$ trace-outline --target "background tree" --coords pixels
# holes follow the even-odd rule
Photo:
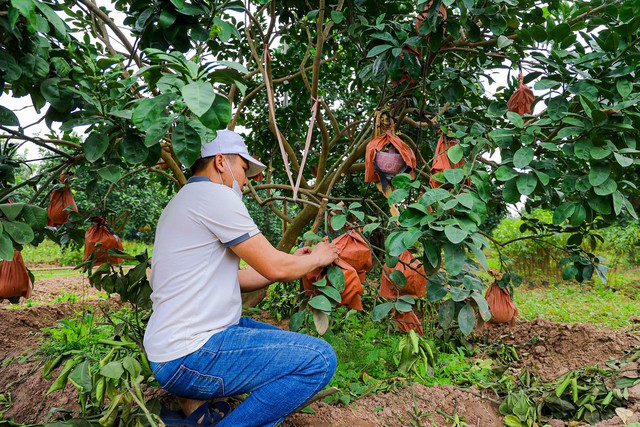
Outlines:
[[[640,5],[632,0],[561,1],[457,0],[377,2],[339,0],[335,3],[319,2],[314,10],[302,1],[115,1],[113,8],[99,7],[90,0],[66,1],[13,0],[0,2],[0,79],[4,84],[0,123],[4,140],[29,140],[59,157],[56,166],[40,171],[20,186],[34,188],[30,203],[44,204],[42,196],[61,172],[76,169],[118,186],[133,171],[162,174],[161,183],[175,190],[185,183],[202,141],[210,140],[220,128],[242,126],[251,131],[246,137],[258,156],[270,166],[264,182],[250,186],[250,194],[288,225],[277,246],[288,251],[316,218],[325,198],[332,203],[356,201],[385,230],[388,264],[407,248],[416,248],[431,274],[429,300],[442,300],[452,287],[461,289],[442,315],[451,317],[484,307],[476,285],[462,282],[470,264],[465,261],[469,252],[484,265],[483,248],[500,245],[484,232],[496,206],[521,203],[525,214],[538,207],[555,211],[551,223],[528,219],[523,227],[537,235],[570,232],[562,276],[581,280],[605,272],[597,256],[583,245],[597,246],[596,232],[624,212],[636,218],[630,199],[637,194],[636,184],[627,178],[637,172],[639,125],[637,73]],[[363,183],[362,160],[376,126],[376,111],[390,119],[389,128],[412,148],[417,158],[416,182],[404,174],[395,178],[394,191],[387,202],[372,184]],[[6,98],[28,96],[52,131],[47,137],[33,137],[12,112]],[[458,142],[447,149],[452,164],[465,159],[464,165],[432,176],[430,169],[439,136]],[[42,211],[30,204],[21,207],[0,206],[10,221],[38,229],[42,224]],[[509,111],[507,102],[518,87],[518,73],[535,92],[531,113]],[[12,244],[28,243],[32,233],[18,233],[5,226],[0,238],[0,258],[9,259]],[[398,221],[387,221],[388,203],[400,205]],[[6,201],[17,188],[10,185],[0,194]],[[73,129],[81,129],[80,142],[67,137]],[[442,182],[441,188],[429,188],[429,177]],[[291,190],[300,175],[298,194]],[[436,273],[443,257],[445,272]]]

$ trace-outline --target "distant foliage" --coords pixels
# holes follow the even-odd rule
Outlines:
[[[525,277],[530,281],[552,281],[561,280],[561,271],[558,264],[564,253],[562,249],[569,237],[565,234],[554,234],[544,238],[515,240],[528,235],[533,236],[531,232],[521,233],[520,228],[525,221],[521,218],[504,218],[493,231],[493,237],[502,243],[514,240],[500,249],[501,254],[505,257],[504,262],[517,273]],[[546,222],[551,222],[552,213],[544,210],[534,210],[530,216]]]

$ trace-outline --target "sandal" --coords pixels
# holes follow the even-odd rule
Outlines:
[[[231,407],[227,401],[215,401],[217,402],[206,403],[202,405],[186,418],[182,411],[173,411],[163,408],[161,412],[160,417],[164,424],[168,426],[185,427],[190,427],[213,426],[223,418],[229,411]],[[198,421],[202,418],[201,422]]]

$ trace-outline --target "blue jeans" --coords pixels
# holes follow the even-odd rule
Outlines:
[[[164,389],[172,394],[189,399],[202,400],[251,393],[247,399],[222,419],[216,426],[253,426],[273,426],[281,422],[310,399],[330,381],[336,369],[337,360],[333,348],[323,340],[306,335],[282,330],[273,326],[243,317],[238,324],[214,335],[198,350],[184,357],[163,363],[151,363],[155,378]]]

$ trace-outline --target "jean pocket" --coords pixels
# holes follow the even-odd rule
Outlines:
[[[206,400],[215,397],[224,396],[224,383],[222,378],[217,376],[205,374],[182,365],[180,366],[163,387],[167,391],[173,394],[181,397],[199,400]]]

